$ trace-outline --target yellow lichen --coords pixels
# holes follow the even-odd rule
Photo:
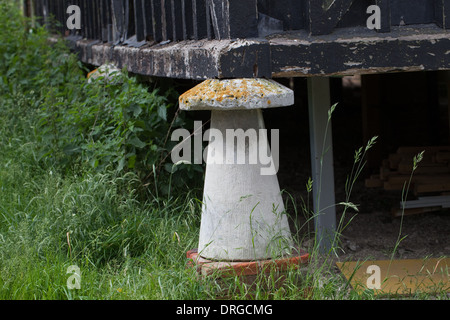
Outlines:
[[[277,85],[269,81],[258,79],[242,79],[240,80],[206,80],[200,84],[181,95],[179,101],[188,104],[197,101],[213,102],[214,101],[221,102],[226,99],[231,100],[239,99],[244,101],[251,97],[263,97],[270,93],[275,94],[283,92]],[[269,99],[268,104],[271,103]]]

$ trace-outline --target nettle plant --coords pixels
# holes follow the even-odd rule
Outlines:
[[[161,176],[167,177],[173,174],[169,181],[175,185],[181,185],[194,177],[193,172],[200,171],[187,166],[182,171],[166,170],[167,154],[171,151],[167,145],[171,130],[184,124],[184,120],[174,112],[176,105],[170,101],[176,101],[173,89],[161,94],[158,89],[150,90],[134,77],[129,77],[124,71],[108,81],[102,76],[89,82],[84,78],[74,83],[68,81],[62,86],[51,87],[45,95],[41,108],[39,127],[44,147],[40,156],[47,157],[58,157],[64,165],[69,166],[80,161],[88,164],[95,170],[111,169],[120,172],[134,171],[141,179],[144,185],[157,184],[153,176],[157,175],[163,192],[168,190],[167,179],[161,179]]]
[[[36,22],[34,25],[20,14],[12,1],[0,2],[0,25],[5,31],[0,36],[0,90],[3,101],[11,101],[17,106],[10,114],[11,119],[27,116],[35,130],[35,135],[40,158],[45,166],[50,164],[67,172],[76,168],[86,168],[86,164],[95,171],[112,170],[119,173],[134,172],[140,177],[143,186],[156,185],[163,191],[169,191],[169,182],[174,187],[196,180],[201,171],[201,166],[184,164],[173,166],[169,155],[173,146],[170,140],[171,131],[181,126],[188,128],[191,124],[185,122],[184,115],[177,112],[178,95],[173,88],[166,89],[154,83],[150,86],[134,76],[130,76],[124,70],[112,81],[107,81],[102,77],[90,82],[86,79],[87,69],[68,48],[63,41],[49,42],[50,35],[48,30]]]

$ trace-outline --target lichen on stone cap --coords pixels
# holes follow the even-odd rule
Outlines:
[[[222,80],[214,79],[206,80],[183,94],[179,98],[180,109],[185,110],[240,110],[269,108],[287,106],[294,104],[294,95],[292,90],[270,79],[254,78],[246,79],[226,79]]]

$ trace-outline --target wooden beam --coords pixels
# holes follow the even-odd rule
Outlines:
[[[448,33],[436,26],[430,25],[421,25],[413,28],[408,26],[400,27],[392,27],[391,32],[387,33],[370,32],[367,28],[355,29],[351,31],[346,28],[338,28],[332,34],[323,36],[309,36],[306,32],[300,31],[288,36],[280,35],[269,39],[272,51],[272,77],[348,75],[380,73],[403,71],[445,70],[450,68],[450,59],[447,53],[450,45],[450,40]],[[353,31],[357,37],[350,36]]]
[[[390,33],[369,33],[365,30],[353,35],[342,29],[329,36],[309,37],[305,32],[293,33],[288,36],[278,35],[266,40],[261,38],[214,41],[201,40],[197,41],[179,41],[164,45],[148,45],[137,51],[141,59],[135,60],[122,57],[136,55],[136,49],[131,46],[113,46],[109,43],[90,47],[91,40],[73,40],[72,46],[80,53],[80,59],[85,63],[100,65],[109,62],[114,63],[121,68],[127,60],[128,71],[138,74],[162,77],[196,79],[240,77],[238,78],[255,77],[279,78],[381,73],[396,71],[450,70],[450,56],[447,52],[450,45],[448,34],[436,26],[429,25],[416,28],[398,28]],[[153,12],[157,27],[160,20],[160,11],[157,5],[160,1],[152,0]],[[160,27],[154,30],[157,42],[162,40]],[[121,27],[117,20],[115,26]],[[120,38],[121,32],[115,39]]]
[[[438,211],[442,210],[442,207],[436,206],[434,207],[424,207],[418,208],[404,209],[404,210],[400,208],[392,208],[391,212],[393,216],[394,217],[398,217],[412,215]]]
[[[112,19],[113,35],[112,37],[113,43],[118,44],[124,40],[126,32],[125,27],[125,9],[122,1],[118,0],[112,0]],[[85,26],[88,31],[87,36],[89,39],[90,35],[89,30],[91,29],[87,27],[89,23],[86,17]],[[86,14],[81,16],[87,16]]]
[[[444,29],[450,29],[450,0],[434,0],[435,6],[435,20],[437,25]]]
[[[278,20],[282,21],[284,30],[297,30],[305,28],[306,8],[306,4],[304,1],[294,0],[258,0],[258,12],[266,15]]]
[[[400,202],[400,207],[404,207],[406,209],[415,208],[428,207],[432,207],[439,206],[445,208],[449,208],[450,206],[450,196],[446,195],[447,196],[436,196],[420,197],[416,200],[412,200]]]
[[[391,30],[391,15],[390,0],[376,0],[376,5],[380,6],[381,16],[381,28],[376,31],[384,33],[392,31]]]

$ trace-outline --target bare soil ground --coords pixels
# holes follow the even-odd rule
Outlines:
[[[354,211],[348,210],[344,220],[354,217],[342,234],[342,243],[339,260],[376,259],[389,259],[400,234],[404,237],[396,251],[395,258],[403,259],[450,256],[450,210],[405,216],[401,225],[401,218],[394,218],[391,213],[391,208],[399,205],[401,198],[401,192],[386,191],[381,188],[371,189],[365,187],[364,181],[371,173],[368,169],[356,182],[350,201],[359,206],[359,213],[355,216]],[[267,128],[280,128],[280,165],[278,176],[280,187],[289,193],[299,208],[303,200],[308,198],[305,185],[311,175],[308,118],[307,107],[300,96],[295,106],[265,111],[265,118]],[[350,172],[353,162],[354,151],[365,143],[362,138],[361,107],[357,95],[355,100],[338,106],[333,117],[333,137],[336,202],[345,201],[344,187],[347,176]],[[342,219],[342,208],[337,209],[337,220]],[[304,236],[307,232],[308,228],[304,227],[299,236]],[[305,221],[300,212],[298,217],[300,224]],[[312,221],[309,225],[310,232],[314,230]],[[293,207],[287,210],[293,213]]]
[[[348,209],[343,218],[343,211],[341,207],[337,207],[337,221],[343,221],[342,225],[349,225],[342,231],[339,255],[339,260],[359,260],[368,259],[381,260],[390,258],[400,236],[401,240],[394,257],[398,259],[419,259],[429,257],[435,257],[450,256],[450,210],[405,216],[402,223],[401,217],[393,217],[391,213],[391,207],[397,205],[402,197],[399,193],[389,192],[382,190],[365,188],[363,181],[359,181],[355,186],[351,201],[358,206],[359,212]],[[299,237],[305,237],[305,233],[311,232],[307,238],[313,238],[314,225],[312,221],[299,232]],[[306,193],[294,192],[290,195],[296,198],[298,207]],[[337,190],[336,195],[336,202],[345,201],[345,195]],[[307,220],[299,213],[297,217],[297,225],[303,225]],[[281,178],[280,183],[285,180]]]

